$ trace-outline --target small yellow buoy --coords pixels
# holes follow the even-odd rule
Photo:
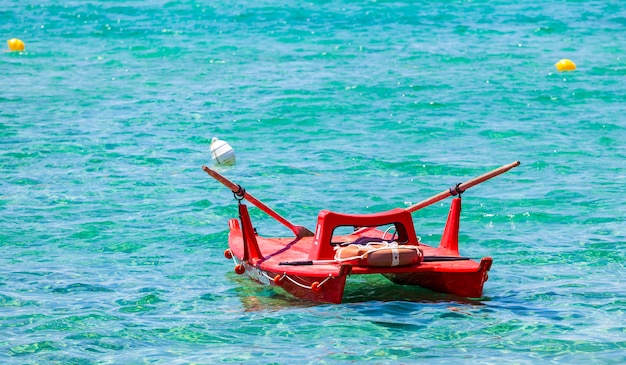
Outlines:
[[[568,71],[572,71],[576,69],[576,67],[575,63],[568,59],[562,59],[554,65],[559,72]]]
[[[16,38],[12,38],[14,39],[7,40],[8,46],[11,51],[24,51],[25,47],[25,45],[23,41],[19,39]]]

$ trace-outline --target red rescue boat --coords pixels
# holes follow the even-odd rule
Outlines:
[[[319,213],[315,232],[293,224],[216,171],[204,166],[203,170],[233,191],[239,207],[239,219],[229,219],[229,247],[225,252],[226,257],[233,260],[237,274],[244,274],[261,283],[280,287],[298,298],[318,302],[341,303],[348,275],[382,274],[396,284],[418,286],[438,292],[473,298],[480,298],[492,264],[491,257],[482,258],[479,262],[460,255],[458,248],[458,237],[461,206],[461,193],[473,186],[505,172],[521,164],[517,161],[442,192],[408,208],[398,208],[385,212],[370,214],[344,214],[323,210]],[[423,244],[416,234],[410,213],[451,196],[457,196],[452,201],[447,221],[438,248]],[[246,205],[241,202],[245,199],[286,226],[294,233],[295,237],[272,238],[259,236],[254,228]],[[349,226],[353,232],[346,234],[335,234],[336,229]]]

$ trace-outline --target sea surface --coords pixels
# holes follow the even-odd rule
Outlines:
[[[62,1],[7,0],[0,2],[0,342],[0,364],[626,364],[626,113],[626,3],[622,1],[392,1],[388,0],[268,1]],[[412,287],[396,286],[382,278],[350,277],[343,305],[307,303],[233,273],[233,262],[225,259],[229,218],[237,217],[237,204],[230,191],[200,169],[204,165],[213,167],[297,225],[313,228],[320,209],[351,213],[370,213],[407,206],[517,159],[522,165],[463,193],[460,253],[477,259],[488,255],[495,260],[482,299],[461,298]],[[451,199],[447,199],[413,213],[416,230],[426,244],[438,245]],[[289,235],[287,228],[252,206],[252,220],[261,236]],[[210,146],[213,136],[230,143],[236,155],[236,164],[222,167],[211,160]],[[558,72],[554,64],[565,57],[577,64],[575,72]],[[9,52],[5,39],[23,39],[25,52]]]

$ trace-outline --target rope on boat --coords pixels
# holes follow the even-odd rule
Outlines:
[[[322,281],[320,282],[314,282],[310,285],[309,285],[302,284],[290,277],[285,273],[284,273],[282,277],[287,279],[294,284],[302,288],[306,289],[310,289],[316,291],[329,280],[334,278],[331,274]]]
[[[393,248],[393,257],[392,266],[397,266],[399,259],[397,249],[400,245],[395,241],[388,242],[384,240],[389,231],[395,227],[391,226],[381,235],[382,242],[369,242],[365,245],[352,243],[347,246],[339,247],[335,247],[336,253],[333,260],[322,260],[331,263],[339,263],[364,259],[370,254],[384,249]],[[298,287],[315,291],[319,291],[324,284],[334,278],[331,273],[325,279],[320,282],[315,281],[309,285],[301,283],[291,277],[285,272],[281,275],[277,275],[273,277],[269,276],[264,270],[259,270],[260,274],[271,282],[280,287],[285,278]],[[343,258],[339,257],[339,248],[351,247],[350,246],[362,247],[369,248],[366,252],[361,255]],[[242,274],[246,271],[242,261],[241,264],[229,248],[224,252],[225,258],[232,259],[235,264],[235,273]],[[403,248],[410,248],[422,253],[417,246],[409,247],[402,245]],[[234,193],[235,197],[239,200],[238,195],[244,189],[240,187],[240,191]],[[391,237],[393,239],[395,236],[395,232]],[[417,241],[420,242],[419,236]]]
[[[388,227],[383,233],[381,237],[382,240],[385,240],[385,236],[393,229],[395,229],[395,226],[391,225],[393,226]],[[391,237],[392,241],[393,240],[397,232],[394,232],[394,233]]]
[[[385,230],[380,238],[384,241],[382,242],[386,242],[385,239],[386,235],[393,229],[394,231],[396,227],[393,225],[392,225]],[[417,243],[420,244],[421,242],[421,238],[420,236],[416,236]],[[392,242],[396,236],[397,231],[396,233],[395,231],[391,237]]]
[[[309,285],[303,284],[297,281],[291,277],[285,272],[281,275],[277,275],[273,277],[269,276],[266,272],[262,270],[258,270],[260,274],[271,282],[280,287],[285,278],[295,285],[305,289],[309,289],[313,291],[319,291],[323,285],[331,279],[335,279],[330,273],[325,279],[320,282],[315,281]],[[232,259],[235,264],[235,272],[238,274],[242,274],[246,271],[243,263],[239,263],[235,257],[229,249],[224,252],[225,258]]]

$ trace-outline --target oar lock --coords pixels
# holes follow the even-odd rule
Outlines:
[[[244,198],[245,194],[245,187],[244,189],[241,185],[237,185],[238,189],[237,191],[233,191],[234,198],[238,201],[239,204],[241,204],[241,202]]]
[[[464,190],[459,187],[463,184],[461,183],[456,184],[456,185],[449,188],[449,191],[452,196],[454,196],[458,195],[460,199],[461,198],[461,194],[466,190]]]

